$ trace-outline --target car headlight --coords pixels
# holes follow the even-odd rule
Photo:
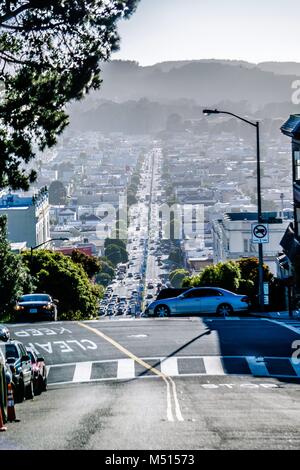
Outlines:
[[[51,304],[47,304],[49,305],[45,305],[44,304],[43,309],[50,310],[51,310],[52,307]]]
[[[20,310],[24,310],[24,307],[19,305],[16,305],[15,308],[15,310],[20,311]]]

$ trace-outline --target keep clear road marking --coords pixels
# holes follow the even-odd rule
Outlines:
[[[92,362],[84,362],[82,363],[77,363],[75,369],[73,378],[72,382],[76,383],[88,381],[90,380],[92,367]]]
[[[159,377],[165,382],[167,389],[167,420],[170,422],[174,422],[174,417],[172,409],[171,389],[170,385],[172,386],[174,405],[175,403],[175,413],[177,420],[181,422],[184,421],[181,411],[179,403],[177,394],[176,385],[172,378],[157,369],[144,361],[132,353],[116,341],[99,330],[81,322],[78,322],[78,325],[89,330],[90,331],[104,339],[123,353],[130,359],[141,365],[143,367]]]

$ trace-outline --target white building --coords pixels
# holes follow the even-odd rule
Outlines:
[[[28,247],[34,247],[50,239],[49,204],[48,193],[45,187],[39,193],[31,197],[23,197],[17,194],[8,193],[0,197],[0,216],[5,215],[7,218],[8,240],[12,243],[26,242]]]
[[[223,261],[232,260],[248,257],[258,257],[258,244],[252,243],[252,224],[257,221],[257,213],[251,212],[244,212],[242,213],[226,213],[222,219],[215,220],[213,223],[213,250],[215,263]],[[269,267],[272,273],[276,275],[276,260],[278,253],[282,250],[280,243],[288,225],[291,223],[291,219],[286,218],[280,223],[273,223],[269,224],[269,243],[263,244],[264,257],[264,261]],[[263,217],[276,217],[276,213],[266,213]]]

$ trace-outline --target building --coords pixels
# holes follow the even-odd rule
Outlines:
[[[250,257],[258,257],[258,244],[252,242],[252,226],[257,220],[257,213],[251,212],[245,212],[237,213],[226,213],[222,219],[215,220],[213,223],[213,241],[214,263],[223,262],[229,260],[233,260]],[[272,273],[276,275],[277,269],[277,258],[278,254],[281,250],[280,244],[283,236],[287,228],[291,223],[291,219],[286,218],[282,219],[277,218],[277,213],[264,213],[263,218],[269,221],[269,243],[264,244],[263,248],[264,252],[264,261],[269,267]]]
[[[18,194],[13,194],[10,192],[1,196],[0,199],[0,216],[6,215],[7,219],[8,239],[11,243],[21,243],[26,242],[28,247],[34,247],[50,239],[49,201],[47,188],[43,188],[38,194],[30,197],[23,197]]]

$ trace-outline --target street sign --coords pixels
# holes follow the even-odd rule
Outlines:
[[[268,224],[256,223],[252,225],[252,243],[258,243],[256,244],[265,243],[269,243],[269,228]]]

